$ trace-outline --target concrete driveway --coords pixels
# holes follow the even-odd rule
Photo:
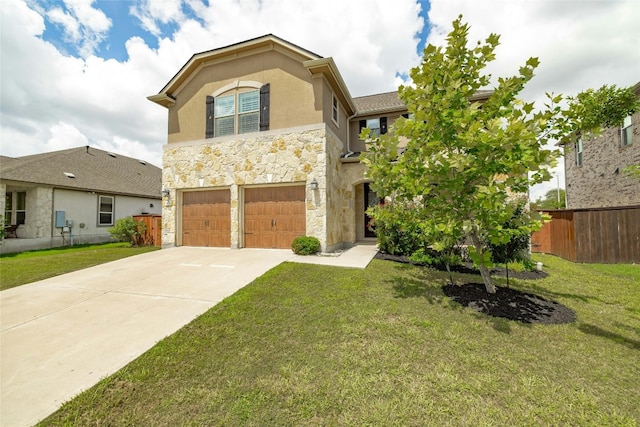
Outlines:
[[[32,425],[53,412],[63,403],[138,357],[161,339],[171,334],[220,301],[282,262],[295,259],[290,250],[265,250],[180,247],[147,253],[0,292],[1,327],[0,340],[0,372],[1,380],[0,425],[15,427]]]

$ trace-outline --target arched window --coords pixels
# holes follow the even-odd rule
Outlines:
[[[206,103],[207,120],[206,125],[206,138],[263,131],[269,129],[269,84],[263,85],[257,82],[246,82],[236,81],[231,84],[219,89],[211,96],[207,96]]]

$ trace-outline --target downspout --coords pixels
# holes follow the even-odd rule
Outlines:
[[[350,125],[351,119],[355,117],[358,113],[356,111],[353,115],[347,118],[347,150],[345,154],[349,153],[351,152],[350,147]]]

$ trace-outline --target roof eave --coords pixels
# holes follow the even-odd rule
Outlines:
[[[309,71],[313,75],[323,75],[328,80],[330,84],[336,91],[336,95],[347,110],[347,115],[352,117],[356,112],[356,108],[349,91],[334,61],[331,57],[304,61],[303,64]]]
[[[159,93],[159,94],[148,96],[147,99],[157,104],[167,108],[174,104],[176,101],[174,97],[165,93]]]

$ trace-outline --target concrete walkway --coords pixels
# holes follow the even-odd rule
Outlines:
[[[315,263],[345,267],[365,268],[377,251],[374,244],[364,243],[335,256],[298,257],[289,250],[231,249],[180,247],[147,253],[10,289],[0,292],[0,426],[12,427],[31,426],[54,411],[63,403],[129,363],[157,343],[270,269],[285,261]]]

